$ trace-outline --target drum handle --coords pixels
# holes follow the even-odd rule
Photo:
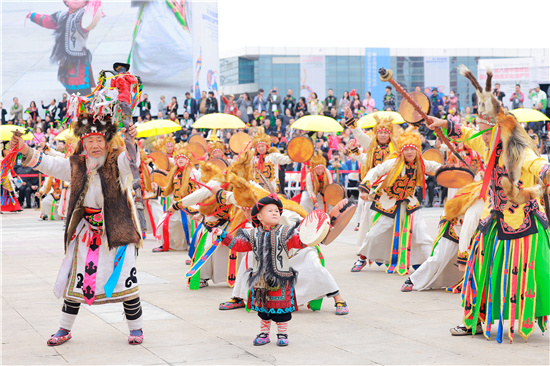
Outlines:
[[[380,77],[381,81],[386,81],[393,85],[396,89],[413,107],[423,118],[428,126],[433,123],[426,114],[421,108],[410,96],[395,80],[393,77],[393,71],[389,69],[387,71],[384,67],[379,69]],[[465,166],[469,168],[468,164],[464,160],[458,153],[454,147],[446,137],[445,137],[440,128],[433,130],[441,140],[448,146],[450,150]]]

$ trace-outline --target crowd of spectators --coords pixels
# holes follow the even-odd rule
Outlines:
[[[208,135],[209,130],[198,130],[191,127],[202,115],[221,112],[234,115],[245,123],[246,128],[238,130],[218,130],[218,137],[227,144],[235,132],[247,132],[252,138],[261,126],[272,139],[272,144],[284,153],[289,140],[296,136],[307,135],[312,139],[316,149],[324,153],[328,163],[328,168],[334,171],[334,178],[350,189],[348,194],[357,196],[354,187],[358,185],[357,163],[342,154],[342,148],[355,137],[345,124],[344,110],[349,107],[357,119],[379,110],[397,111],[399,106],[393,90],[389,85],[382,100],[375,100],[369,90],[364,94],[364,98],[355,90],[337,97],[332,89],[327,89],[327,97],[320,101],[316,92],[311,92],[308,97],[295,96],[292,89],[287,90],[286,95],[281,95],[277,86],[266,92],[261,88],[253,98],[247,93],[225,95],[222,91],[218,102],[213,91],[203,91],[200,98],[194,99],[188,91],[181,102],[175,95],[168,102],[163,95],[154,108],[147,94],[143,94],[134,111],[134,123],[139,125],[155,119],[168,119],[181,125],[182,129],[173,134],[177,142],[185,142],[194,134]],[[25,109],[16,96],[8,112],[0,102],[2,124],[14,124],[27,127],[33,131],[33,139],[26,142],[31,146],[42,149],[46,146],[64,149],[64,144],[54,138],[68,126],[63,120],[67,112],[67,94],[64,93],[59,101],[51,99],[48,105],[41,101],[39,109],[34,101],[29,102]],[[471,105],[461,107],[455,91],[443,96],[434,87],[427,96],[431,104],[431,115],[475,127],[476,107],[477,99],[473,93]],[[322,115],[332,118],[343,126],[343,133],[330,133],[303,131],[292,127],[296,120],[305,115]],[[525,95],[518,85],[514,94],[509,97],[514,107],[523,107],[546,111],[547,95],[538,86]],[[535,122],[524,126],[540,148],[541,153],[550,154],[550,124]],[[441,143],[433,132],[423,124],[418,131],[423,135],[424,148],[439,148]],[[507,97],[500,89],[500,85],[496,84],[494,94],[501,101]],[[433,205],[434,186],[429,189],[426,205]],[[147,150],[153,145],[141,139],[141,144]],[[298,165],[282,167],[288,171],[298,170]],[[36,191],[34,181],[25,184]],[[27,197],[27,187],[21,196]],[[417,86],[414,91],[422,91],[421,87]],[[34,203],[27,201],[28,206]]]

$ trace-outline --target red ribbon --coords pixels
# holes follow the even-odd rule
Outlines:
[[[169,223],[172,213],[168,212],[163,223],[163,251],[168,251],[170,247],[169,230]]]

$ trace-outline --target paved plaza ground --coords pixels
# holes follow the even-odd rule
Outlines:
[[[313,312],[304,307],[294,314],[289,326],[290,345],[283,349],[273,343],[259,347],[252,346],[253,337],[259,332],[259,317],[244,310],[220,311],[217,304],[230,298],[232,290],[225,285],[212,285],[198,291],[190,291],[183,279],[188,267],[184,264],[187,252],[152,253],[151,249],[157,245],[153,239],[146,239],[138,258],[138,275],[144,314],[144,344],[136,346],[127,345],[128,331],[121,304],[82,306],[72,331],[73,339],[59,347],[46,347],[47,338],[57,330],[62,301],[54,296],[52,290],[63,255],[63,231],[61,222],[38,221],[39,212],[31,208],[21,213],[2,214],[2,364],[9,365],[81,365],[242,364],[268,365],[313,364],[333,365],[348,364],[406,364],[417,365],[434,364],[457,365],[486,364],[520,365],[550,365],[549,334],[542,335],[538,328],[526,343],[518,334],[513,345],[506,339],[501,345],[496,342],[495,335],[488,341],[482,336],[451,337],[448,329],[461,322],[460,296],[439,290],[405,293],[399,292],[405,277],[387,274],[379,267],[366,267],[361,273],[351,273],[350,269],[355,259],[356,237],[352,222],[339,238],[329,246],[323,248],[327,267],[335,278],[351,312],[346,316],[335,316],[332,299],[324,299],[321,311]],[[441,207],[423,210],[430,233],[435,237]]]

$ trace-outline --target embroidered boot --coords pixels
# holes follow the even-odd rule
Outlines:
[[[347,315],[349,312],[349,310],[345,301],[339,301],[335,303],[336,311],[335,309],[335,314],[337,315]]]
[[[66,342],[72,338],[70,331],[62,328],[59,329],[59,330],[48,339],[47,344],[49,346],[57,346],[62,344]]]
[[[270,343],[269,333],[265,333],[261,332],[263,333],[258,334],[256,338],[254,339],[253,344],[255,346],[259,346],[264,345],[268,343]]]
[[[404,292],[411,292],[413,288],[413,284],[409,277],[403,284],[401,288],[401,291]]]
[[[277,346],[283,347],[289,345],[288,335],[286,334],[279,334],[281,333],[277,334]]]
[[[142,344],[144,339],[144,337],[142,329],[136,329],[138,330],[134,330],[130,331],[130,334],[128,339],[128,343],[132,345]]]
[[[245,307],[245,304],[243,299],[233,297],[228,301],[224,302],[219,305],[219,310],[229,310],[241,308]]]
[[[359,272],[365,267],[367,263],[366,258],[362,258],[360,257],[354,264],[354,265],[351,270],[351,272]]]

